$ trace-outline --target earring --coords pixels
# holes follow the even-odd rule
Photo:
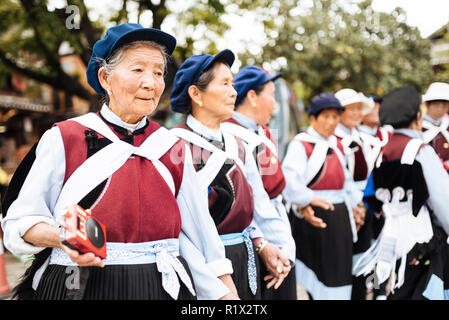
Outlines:
[[[198,102],[199,107],[202,107],[203,106],[203,102],[201,101]]]
[[[256,104],[254,103],[251,104],[252,108],[256,108]]]
[[[108,87],[107,92],[107,93],[110,97],[111,94],[111,91]]]

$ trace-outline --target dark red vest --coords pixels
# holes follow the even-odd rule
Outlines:
[[[284,175],[282,170],[281,163],[277,157],[271,151],[266,145],[262,144],[260,148],[258,146],[257,151],[256,160],[263,183],[265,189],[270,198],[271,199],[276,198],[282,191],[285,187],[286,183]],[[266,136],[277,146],[275,139],[273,138],[269,129],[267,126],[262,126]],[[234,119],[230,119],[225,122],[230,122],[244,127]]]
[[[362,148],[358,143],[354,142],[352,142],[351,149],[352,147],[356,147],[358,148],[356,152],[354,154],[355,160],[354,158],[355,163],[353,177],[354,181],[362,181],[367,179],[368,173],[368,166],[365,157],[363,153]],[[341,143],[342,138],[338,137],[337,138],[338,142]]]
[[[150,160],[132,155],[122,167],[113,174],[106,191],[102,198],[91,212],[107,227],[107,242],[128,242],[135,243],[151,241],[169,238],[178,238],[181,227],[181,217],[177,202],[169,187]],[[67,120],[56,124],[61,132],[65,150],[66,164],[66,172],[64,183],[79,166],[86,160],[88,147],[86,142],[85,131],[91,130],[74,121]],[[182,157],[184,153],[184,143],[180,140],[165,154],[159,159],[171,173],[175,184],[176,196],[181,185],[183,174],[183,161],[175,165],[170,158],[170,154],[174,149]],[[133,146],[140,146],[142,142],[160,127],[157,123],[150,121],[142,134],[134,134],[133,139]],[[126,136],[112,130],[121,139]],[[99,141],[106,138],[97,133]]]
[[[313,190],[339,190],[343,189],[345,180],[344,171],[338,156],[334,150],[329,149],[326,159],[323,165],[317,175],[308,185],[309,188]],[[307,157],[309,159],[313,151],[315,145],[312,143],[301,141],[306,151]],[[339,141],[337,141],[337,146],[344,155],[343,147]]]
[[[405,135],[396,133],[392,135],[389,141],[383,150],[382,155],[382,161],[380,167],[374,167],[372,174],[373,190],[371,195],[365,195],[365,199],[377,213],[382,210],[382,204],[375,196],[375,191],[381,188],[389,190],[391,195],[395,188],[400,187],[406,192],[411,189],[413,193],[413,198],[412,202],[413,208],[413,213],[416,217],[420,209],[427,199],[429,195],[425,178],[424,177],[421,165],[416,159],[411,165],[401,164],[401,160],[403,152],[407,144],[412,138]],[[404,197],[402,201],[406,201],[408,197]]]
[[[444,161],[445,161],[449,160],[449,143],[445,138],[440,131],[435,137],[429,144],[434,148],[440,158]],[[423,128],[423,132],[424,131],[428,130]]]
[[[230,179],[233,190],[233,204],[227,204],[230,208],[223,219],[218,224],[216,223],[219,235],[241,232],[249,226],[253,218],[254,210],[254,203],[252,190],[247,181],[244,173],[237,164],[233,160],[233,165],[226,175],[228,179]],[[206,163],[211,154],[210,152],[190,143],[186,141],[192,151],[192,157],[194,161],[194,166],[197,171],[200,169],[198,162]],[[210,188],[208,197],[209,199],[209,208],[211,208],[217,200],[218,194],[218,190],[214,188]],[[240,139],[236,138],[239,148],[239,157],[244,163],[245,159],[245,151],[243,143]],[[193,131],[184,124],[177,127]]]

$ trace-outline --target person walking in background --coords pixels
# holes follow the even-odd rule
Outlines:
[[[278,287],[290,271],[290,263],[277,246],[266,240],[267,235],[277,230],[283,230],[283,222],[270,202],[265,191],[254,159],[243,142],[236,137],[221,130],[221,122],[233,116],[237,93],[234,88],[234,80],[230,69],[236,56],[229,50],[223,50],[216,55],[204,54],[191,56],[182,64],[176,73],[170,99],[171,106],[173,111],[187,114],[186,123],[170,131],[187,142],[191,149],[196,170],[201,182],[197,192],[208,196],[210,213],[226,249],[226,255],[232,262],[234,272],[232,276],[240,298],[245,300],[250,299],[260,299],[262,283],[258,255],[270,273],[268,286]]]
[[[254,156],[263,182],[264,187],[279,215],[283,219],[285,226],[285,231],[265,235],[267,239],[278,246],[293,266],[295,259],[295,242],[291,235],[291,228],[281,192],[285,187],[285,180],[280,161],[277,156],[277,144],[268,126],[270,120],[276,107],[274,81],[282,75],[280,73],[274,76],[269,76],[266,71],[256,66],[247,66],[242,68],[234,78],[234,86],[237,92],[236,109],[232,118],[224,121],[221,126],[224,131],[234,134],[248,144],[248,153]],[[278,289],[262,287],[262,298],[269,300],[277,299],[282,300],[297,300],[295,274],[294,267]],[[267,271],[262,269],[262,278],[267,275]]]
[[[334,136],[334,132],[340,120],[340,115],[344,108],[336,97],[330,93],[322,93],[311,100],[307,110],[311,124],[306,131],[295,136],[289,145],[282,166],[286,181],[286,185],[283,194],[287,202],[291,204],[293,213],[291,217],[292,232],[296,243],[296,261],[295,266],[297,282],[306,289],[313,299],[350,299],[352,288],[352,266],[353,244],[357,239],[357,226],[354,216],[358,214],[358,206],[362,199],[362,193],[357,189],[347,168],[343,147],[339,140]]]

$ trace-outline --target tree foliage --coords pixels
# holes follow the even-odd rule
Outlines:
[[[226,6],[220,0],[195,0],[184,12],[174,12],[168,8],[176,8],[177,2],[173,0],[122,0],[122,7],[111,14],[108,21],[91,20],[89,16],[90,9],[86,5],[83,0],[67,0],[67,6],[76,6],[79,11],[78,22],[80,28],[67,28],[68,15],[66,7],[49,10],[48,0],[3,0],[0,4],[0,78],[0,84],[3,83],[7,74],[6,70],[18,72],[30,78],[49,85],[57,89],[90,101],[92,106],[96,104],[95,98],[91,91],[82,86],[78,77],[65,73],[59,60],[58,50],[63,42],[67,42],[79,56],[87,67],[93,45],[102,35],[108,26],[130,21],[130,3],[137,7],[137,21],[132,22],[139,22],[144,13],[151,12],[152,20],[151,26],[145,20],[145,25],[160,29],[167,17],[175,15],[177,30],[189,30],[182,45],[178,46],[174,54],[175,59],[170,61],[165,87],[170,88],[177,66],[195,52],[195,41],[199,39],[206,43],[205,51],[212,53],[218,52],[214,41],[231,27],[219,18],[226,13]],[[192,38],[194,34],[200,34],[196,39]]]
[[[267,40],[259,54],[247,50],[239,57],[243,64],[267,64],[282,71],[286,79],[306,100],[317,93],[325,91],[335,91],[343,87],[350,87],[368,94],[382,95],[396,86],[409,84],[421,89],[427,86],[433,78],[429,55],[430,43],[427,39],[422,39],[417,29],[406,24],[404,11],[398,7],[391,13],[374,13],[370,0],[354,2],[346,1],[314,0],[312,7],[303,6],[304,1],[288,0],[277,1],[261,0],[193,0],[188,2],[175,0],[122,0],[120,7],[110,14],[107,21],[90,18],[92,9],[87,7],[83,0],[66,0],[67,6],[74,5],[79,9],[79,29],[69,29],[66,25],[68,15],[63,8],[49,9],[49,0],[1,0],[0,5],[0,84],[4,83],[7,72],[15,71],[40,82],[48,84],[57,89],[90,101],[94,105],[95,99],[91,92],[81,84],[79,77],[65,73],[59,61],[58,48],[66,41],[87,66],[93,45],[102,35],[107,27],[128,21],[137,13],[137,22],[160,29],[169,18],[175,21],[174,34],[178,40],[178,45],[168,69],[166,88],[170,88],[177,66],[191,55],[202,52],[216,54],[218,41],[231,27],[224,18],[231,13],[244,17],[249,13],[255,13],[258,21],[263,25]],[[151,23],[146,19],[151,12]]]
[[[316,94],[327,91],[334,92],[344,87],[349,87],[368,94],[381,95],[398,86],[411,85],[422,91],[432,80],[433,75],[430,63],[430,41],[421,37],[417,29],[405,23],[405,13],[400,7],[389,13],[374,12],[370,0],[342,4],[338,1],[316,0],[310,8],[298,5],[302,2],[290,1],[277,1],[277,17],[283,17],[274,24],[266,25],[267,43],[258,57],[242,55],[241,59],[259,64],[270,62],[283,71],[284,77],[297,88],[303,88],[302,96],[306,101]]]

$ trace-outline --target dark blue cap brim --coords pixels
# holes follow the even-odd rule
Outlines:
[[[265,82],[273,81],[273,82],[282,76],[282,72],[279,73],[269,78],[269,80]]]
[[[208,69],[212,66],[217,62],[221,61],[224,62],[230,67],[232,66],[235,60],[235,56],[231,50],[227,49],[226,49],[216,54],[213,58],[207,65],[202,73]]]

